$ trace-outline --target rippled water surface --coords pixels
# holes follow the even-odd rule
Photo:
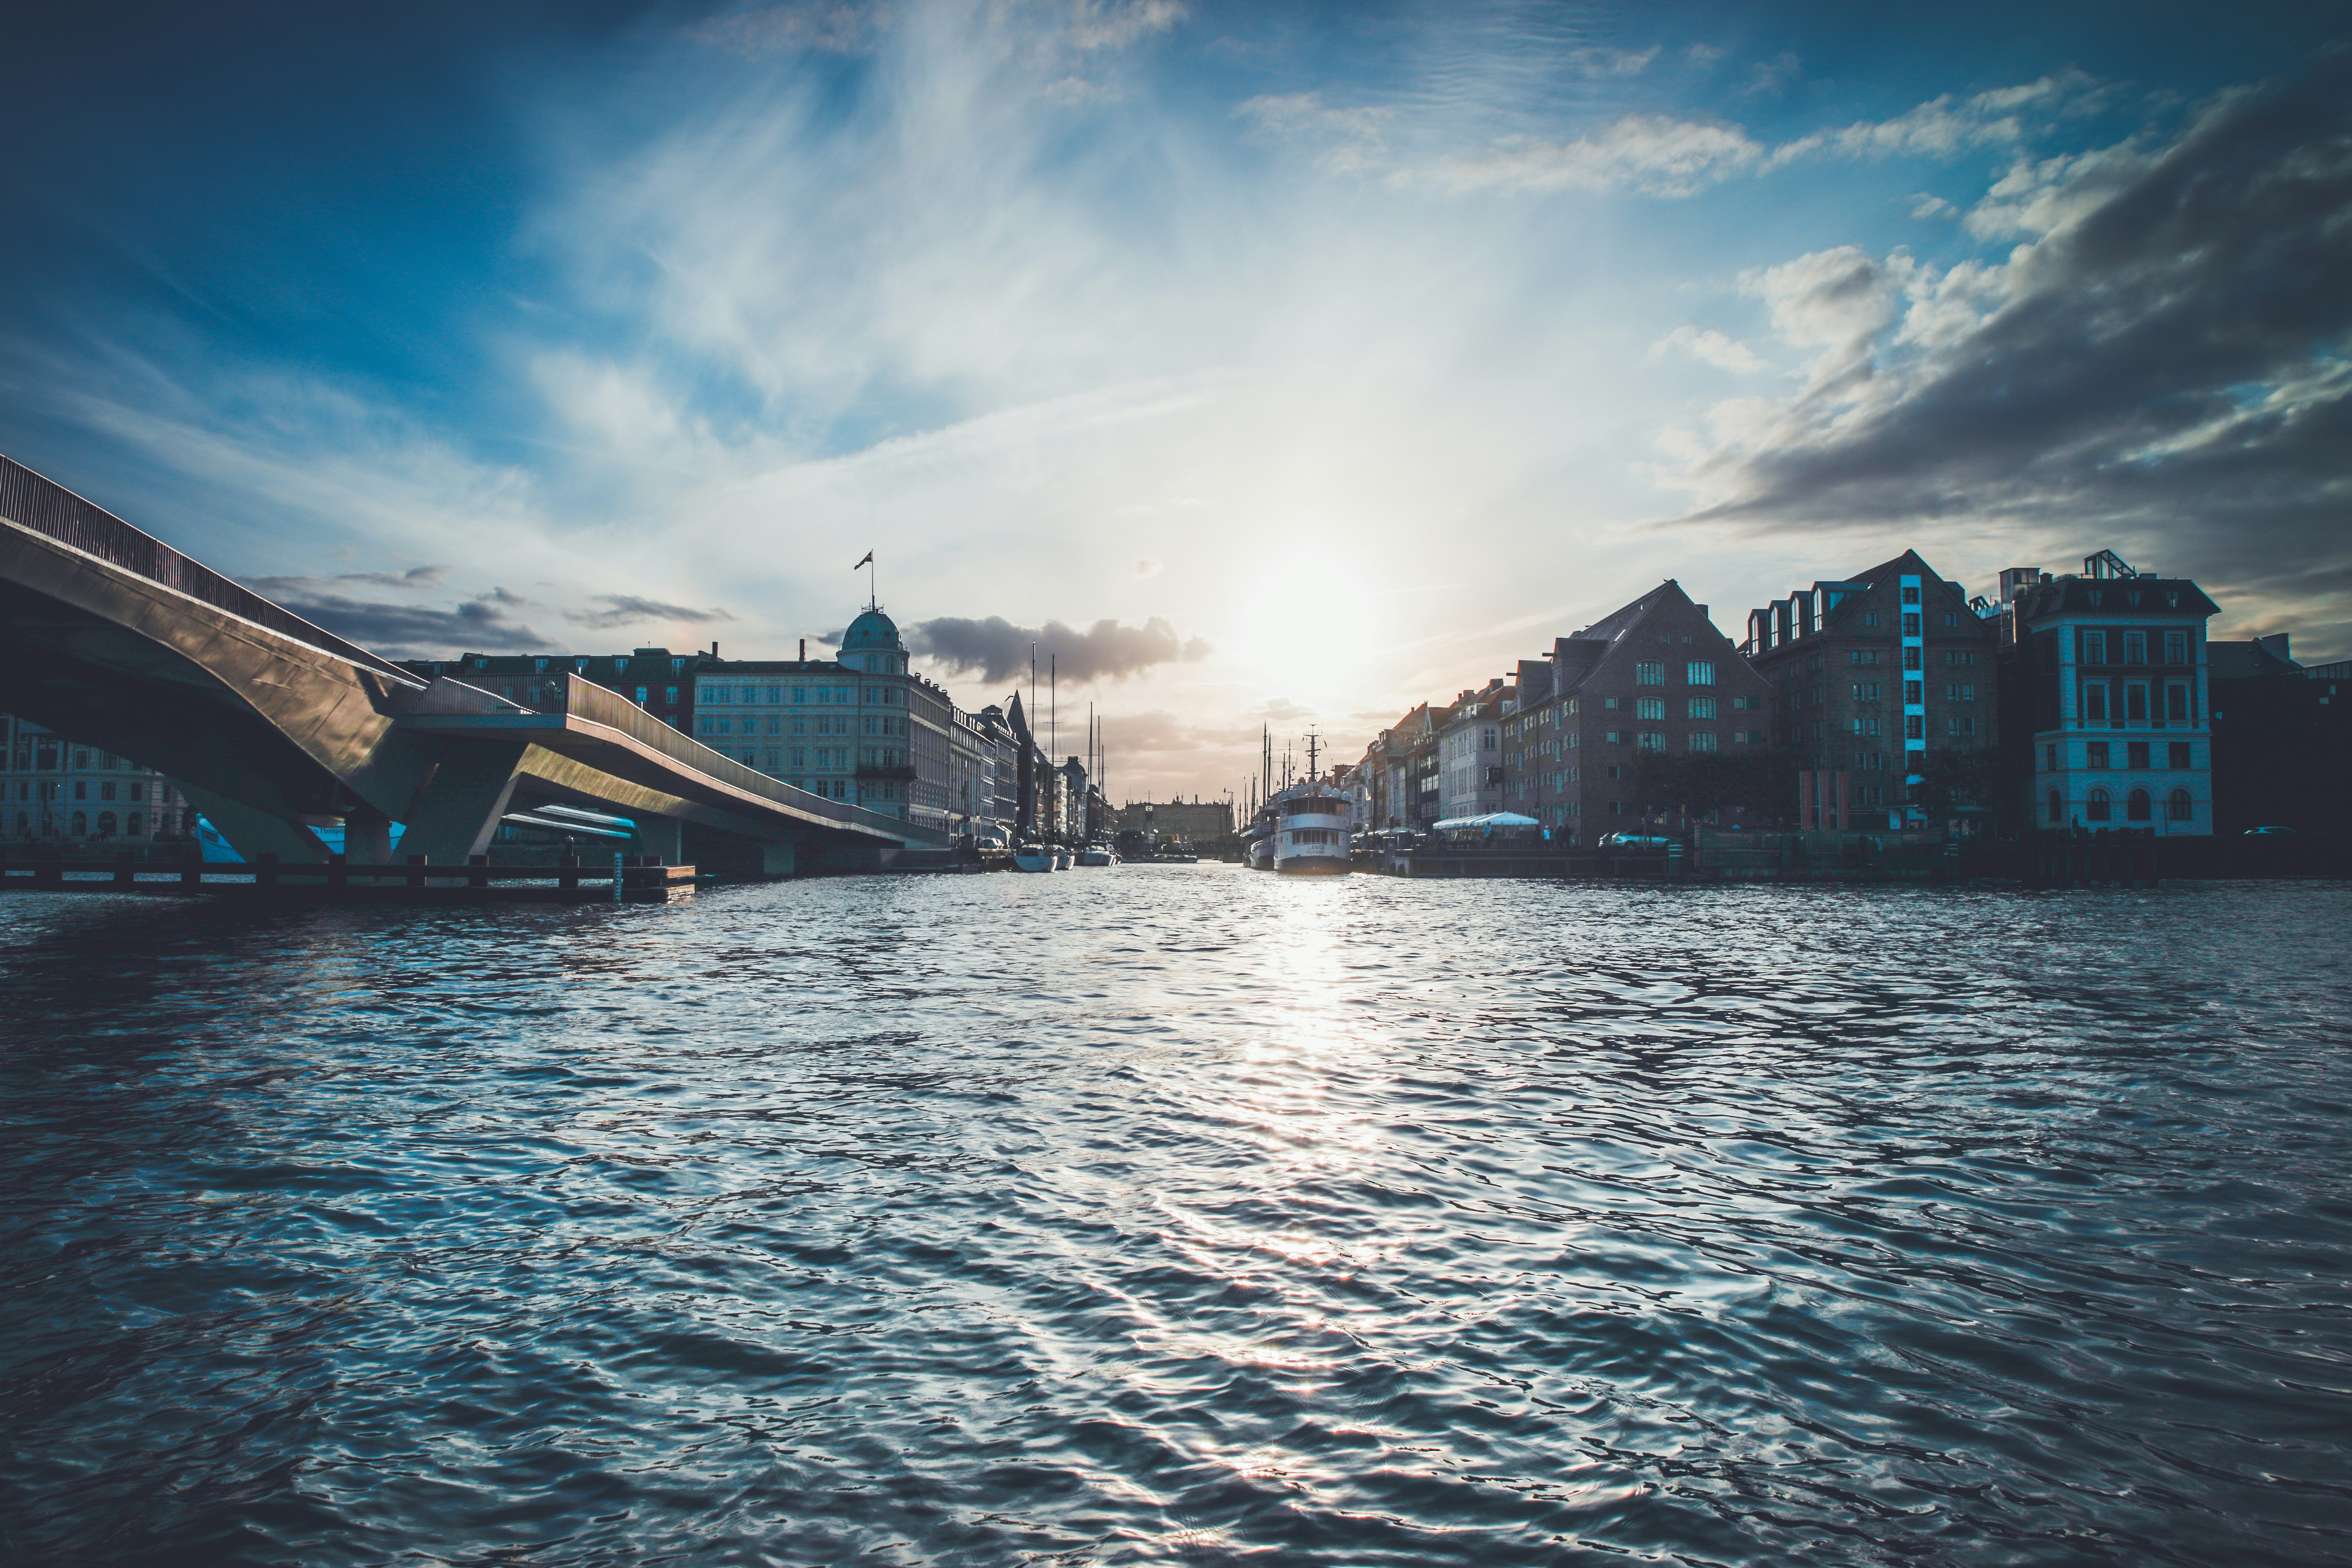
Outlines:
[[[2352,890],[2338,885],[2187,885],[2134,893],[1626,889],[1529,884],[1289,881],[1204,865],[992,877],[842,879],[724,890],[668,910],[268,910],[92,895],[0,900],[0,1562],[193,1563],[2352,1563]]]

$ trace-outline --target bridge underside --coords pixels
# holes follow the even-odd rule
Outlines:
[[[402,849],[446,864],[484,852],[506,813],[556,804],[624,816],[637,823],[638,850],[751,875],[877,868],[906,846],[945,847],[946,836],[786,786],[693,742],[614,694],[569,676],[562,711],[535,712],[453,680],[425,681],[310,627],[273,605],[279,626],[263,625],[5,517],[0,519],[0,705],[74,742],[104,748],[171,776],[239,852],[314,863],[328,852],[313,829],[341,822],[353,859],[383,858],[392,823],[405,824]]]

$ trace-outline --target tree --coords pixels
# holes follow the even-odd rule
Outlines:
[[[1948,748],[1923,752],[1912,771],[1920,781],[1909,787],[1908,799],[1931,824],[1948,827],[1954,818],[1964,814],[1993,812],[2000,786],[1998,753],[1994,750]]]

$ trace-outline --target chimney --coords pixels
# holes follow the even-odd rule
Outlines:
[[[806,640],[803,637],[799,643],[799,658],[801,663],[805,664],[807,659],[806,649]]]
[[[715,638],[710,648],[710,654],[713,658],[719,658],[719,643]]]

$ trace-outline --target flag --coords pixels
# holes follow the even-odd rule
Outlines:
[[[854,566],[853,570],[860,569],[874,563],[874,553],[870,550],[862,560]]]

